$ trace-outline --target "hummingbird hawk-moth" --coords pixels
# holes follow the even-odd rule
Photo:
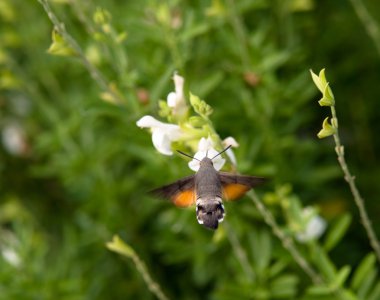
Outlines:
[[[170,184],[161,187],[151,191],[155,195],[161,197],[170,199],[177,207],[187,207],[196,204],[196,215],[198,223],[203,225],[207,228],[215,230],[224,219],[225,213],[222,199],[229,201],[235,200],[243,196],[247,191],[256,186],[265,182],[264,178],[253,176],[243,175],[239,175],[231,173],[217,171],[213,165],[213,159],[215,158],[230,148],[230,146],[211,158],[206,156],[201,160],[199,169],[195,175],[188,176]],[[181,154],[197,160],[197,159],[178,150]]]

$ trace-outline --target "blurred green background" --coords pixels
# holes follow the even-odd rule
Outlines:
[[[348,162],[364,198],[376,231],[380,233],[379,179],[380,123],[380,51],[357,15],[350,1],[277,0],[163,1],[51,1],[52,9],[92,63],[120,96],[119,104],[112,103],[77,57],[48,54],[53,26],[39,1],[2,0],[0,5],[0,127],[2,134],[0,157],[0,290],[0,299],[154,299],[132,263],[107,250],[105,243],[118,233],[135,250],[170,299],[297,299],[310,283],[265,224],[249,199],[226,205],[229,228],[221,227],[216,234],[197,225],[194,210],[178,209],[169,203],[149,197],[146,191],[190,174],[186,161],[179,156],[160,156],[152,146],[150,134],[136,126],[136,121],[146,113],[157,117],[158,99],[164,99],[173,88],[172,75],[175,70],[186,79],[186,89],[206,100],[215,109],[211,119],[221,137],[233,136],[241,145],[236,151],[239,172],[271,178],[271,182],[257,191],[262,197],[289,184],[294,195],[305,205],[318,205],[322,216],[330,223],[348,211],[354,216],[349,232],[330,256],[337,266],[348,264],[355,266],[370,249],[350,193],[337,163],[332,138],[318,140],[316,136],[329,110],[318,105],[319,94],[310,77],[309,69],[319,72],[324,66],[336,98],[340,130]],[[228,228],[242,245],[255,277],[244,269],[239,262]],[[287,276],[280,284],[270,279],[270,274],[279,262]],[[375,20],[380,20],[380,1],[363,1]],[[281,295],[274,293],[276,284],[297,287]],[[100,21],[92,18],[99,8],[107,10]],[[271,206],[275,214],[279,207]]]

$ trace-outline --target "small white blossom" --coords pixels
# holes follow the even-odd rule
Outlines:
[[[207,154],[207,157],[211,158],[215,157],[213,160],[213,164],[214,168],[218,171],[222,168],[225,162],[225,158],[224,160],[221,156],[214,157],[220,152],[217,152],[213,147],[213,143],[211,139],[209,138],[201,138],[198,145],[198,151],[194,156],[195,159],[191,160],[188,164],[190,169],[196,172],[199,170],[200,166],[200,162]]]
[[[27,144],[24,130],[19,125],[15,124],[9,124],[4,127],[2,131],[2,142],[4,147],[10,154],[18,156],[20,155],[24,155],[26,153],[27,149]]]
[[[327,226],[326,221],[321,217],[315,213],[314,209],[310,207],[305,207],[302,213],[302,216],[307,223],[304,229],[296,234],[296,238],[299,242],[304,243],[305,243],[311,240],[318,239],[324,232]]]
[[[21,260],[19,256],[13,249],[9,248],[4,248],[2,251],[2,255],[5,261],[6,261],[11,265],[15,267],[17,267],[21,264]]]
[[[174,74],[173,78],[175,87],[175,92],[170,92],[167,97],[167,105],[173,109],[173,114],[180,117],[186,112],[187,108],[184,96],[183,90],[184,82],[184,78],[177,74]]]
[[[136,124],[142,128],[150,128],[152,132],[152,141],[155,148],[161,153],[165,155],[172,155],[173,153],[171,149],[171,143],[180,139],[182,134],[182,132],[179,126],[174,124],[170,124],[161,122],[157,120],[151,116],[147,115],[138,120]]]
[[[232,148],[236,148],[240,146],[239,145],[236,140],[232,137],[230,137],[232,136],[228,137],[222,141],[222,145],[225,147],[232,146],[226,152],[226,153],[233,165],[237,166],[237,161],[234,153],[232,149]]]

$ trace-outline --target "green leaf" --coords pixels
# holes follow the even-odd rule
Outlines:
[[[190,94],[190,103],[196,113],[197,113],[201,116],[206,119],[208,118],[208,116],[212,114],[213,110],[206,102],[202,100],[197,96],[196,96],[191,93]]]
[[[269,267],[268,272],[268,276],[270,277],[274,277],[278,275],[280,273],[287,267],[287,263],[283,261],[277,261]]]
[[[21,81],[15,76],[14,72],[12,72],[9,70],[1,70],[0,73],[0,89],[15,89],[21,86]]]
[[[258,251],[253,253],[260,253],[260,258],[256,258],[256,265],[259,269],[263,271],[266,270],[270,262],[272,254],[272,248],[271,237],[267,231],[266,230],[262,230],[257,232],[258,240],[258,244],[253,247],[258,247]]]
[[[206,23],[202,23],[200,24],[195,24],[181,34],[180,39],[180,40],[184,42],[188,40],[193,39],[198,36],[204,34],[210,30],[210,25]]]
[[[319,106],[334,106],[335,104],[335,102],[333,94],[331,89],[329,85],[329,83],[327,83],[324,88],[323,93],[323,98],[317,102],[321,105]]]
[[[52,43],[47,51],[50,54],[60,56],[76,56],[77,54],[75,50],[67,43],[63,37],[58,31],[59,30],[55,29],[52,32]]]
[[[320,139],[330,136],[336,133],[336,129],[328,122],[329,117],[328,117],[323,121],[322,128],[317,135]]]
[[[360,299],[366,299],[368,294],[370,291],[376,279],[377,275],[377,270],[372,268],[364,279],[358,290],[357,294]]]
[[[329,251],[333,249],[341,240],[347,231],[351,223],[352,217],[348,214],[344,214],[332,225],[330,230],[329,230],[325,241],[323,246],[326,251]]]
[[[358,290],[366,278],[368,278],[370,272],[375,269],[375,265],[376,259],[374,253],[369,253],[361,262],[355,272],[351,283],[351,287],[355,290]]]
[[[296,286],[299,280],[296,276],[290,274],[286,274],[279,277],[273,280],[270,285],[271,295],[273,297],[293,298],[293,297],[296,293]]]
[[[336,269],[334,265],[329,258],[326,253],[322,248],[318,247],[317,246],[315,258],[315,263],[326,277],[328,281],[332,281],[335,279],[336,275]]]
[[[349,275],[351,271],[351,267],[347,265],[343,267],[339,270],[339,271],[333,283],[333,285],[335,288],[339,288],[343,286]]]
[[[328,84],[326,79],[325,72],[325,68],[323,68],[319,73],[319,77],[321,84],[323,88],[321,91],[323,93],[325,89],[325,86]]]
[[[327,83],[324,90],[323,94],[324,98],[325,98],[331,101],[331,105],[330,106],[334,105],[335,103],[335,101],[334,96],[330,87],[329,83]]]
[[[202,118],[198,116],[191,116],[188,121],[188,123],[192,125],[193,127],[197,127],[199,128],[203,126],[204,124],[205,126],[205,120]]]
[[[376,300],[380,299],[380,282],[378,282],[373,289],[371,293],[368,297],[367,300]]]
[[[159,100],[158,104],[159,108],[159,109],[158,113],[160,117],[167,118],[169,115],[170,117],[171,109],[167,104],[167,102],[163,100]]]
[[[330,295],[332,291],[331,287],[324,285],[321,285],[317,286],[313,286],[307,289],[307,294],[310,295],[317,296]]]
[[[106,247],[110,250],[114,252],[118,253],[129,258],[133,258],[135,256],[135,252],[132,247],[131,247],[122,240],[119,236],[115,235],[112,240],[111,242],[106,243]]]
[[[322,82],[321,81],[320,77],[316,74],[310,69],[310,74],[311,72],[312,79],[314,83],[320,91],[322,94],[324,91],[324,86]],[[323,70],[319,73],[321,74],[321,72],[325,69],[321,69]]]

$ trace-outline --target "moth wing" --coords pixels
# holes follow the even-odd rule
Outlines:
[[[220,180],[222,184],[223,195],[224,199],[231,201],[238,199],[244,195],[248,191],[252,188],[265,182],[266,180],[265,178],[253,176],[243,175],[239,175],[223,172],[219,172]]]
[[[193,175],[181,179],[173,183],[158,188],[151,191],[151,194],[163,198],[170,199],[176,206],[181,207],[186,207],[190,206],[195,203],[196,196],[194,186],[194,180],[195,176]]]

